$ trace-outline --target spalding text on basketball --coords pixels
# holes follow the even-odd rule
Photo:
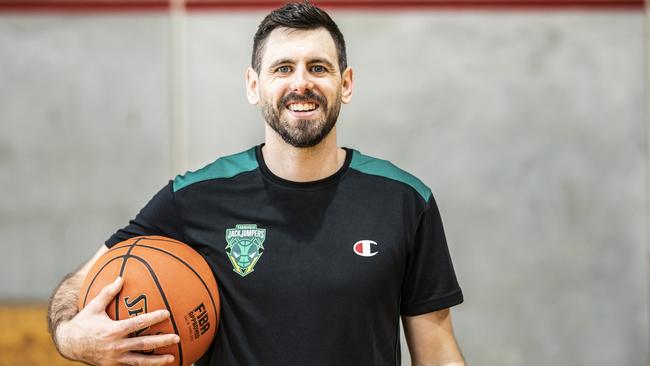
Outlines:
[[[147,298],[145,294],[141,294],[131,301],[129,297],[124,297],[123,300],[127,310],[129,317],[132,317],[147,313]],[[137,330],[130,335],[134,337],[138,336],[149,329],[148,327],[141,329]]]

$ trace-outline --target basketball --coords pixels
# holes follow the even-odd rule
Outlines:
[[[200,254],[184,243],[168,238],[157,236],[143,236],[132,238],[116,245],[101,256],[91,268],[82,285],[79,298],[79,306],[80,310],[98,294],[102,288],[114,281],[118,275],[124,279],[122,290],[105,310],[111,319],[119,320],[166,308],[170,314],[169,319],[150,327],[133,332],[130,336],[150,335],[166,333],[174,333],[179,335],[181,341],[175,345],[144,352],[152,354],[172,354],[175,358],[175,365],[183,366],[190,365],[201,357],[211,344],[218,327],[220,307],[218,290],[216,281],[209,266]]]

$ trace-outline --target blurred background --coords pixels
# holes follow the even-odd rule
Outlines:
[[[439,204],[457,274],[467,300],[453,310],[456,334],[469,365],[648,365],[648,264],[648,69],[645,4],[641,1],[592,0],[486,1],[313,1],[330,12],[347,39],[349,64],[355,69],[356,89],[351,105],[344,106],[338,124],[341,144],[389,160],[421,178],[432,189]],[[68,363],[56,355],[45,328],[45,303],[60,279],[88,259],[114,230],[125,225],[161,186],[178,173],[199,168],[219,156],[239,152],[263,141],[263,119],[245,99],[244,72],[250,61],[253,34],[264,15],[282,2],[195,0],[186,3],[161,0],[0,0],[0,307],[0,365],[63,365]],[[403,365],[411,365],[403,344]]]

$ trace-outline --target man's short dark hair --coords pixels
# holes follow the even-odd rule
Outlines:
[[[309,30],[324,28],[329,32],[333,39],[337,50],[339,68],[341,73],[347,68],[347,61],[345,43],[344,37],[336,24],[324,10],[314,6],[305,0],[304,2],[297,2],[289,3],[271,12],[262,20],[254,37],[253,49],[251,66],[255,71],[259,73],[261,68],[261,61],[266,41],[270,33],[276,28],[283,27],[292,29]]]

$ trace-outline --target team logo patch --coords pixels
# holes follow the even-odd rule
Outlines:
[[[375,255],[379,252],[373,250],[373,246],[377,246],[377,243],[371,240],[361,240],[354,244],[353,247],[355,254],[365,257],[370,257]]]
[[[257,224],[237,224],[235,228],[226,230],[226,237],[227,245],[225,250],[233,266],[233,270],[243,277],[253,272],[256,265],[264,251],[263,245],[266,233],[266,229],[257,228]]]

